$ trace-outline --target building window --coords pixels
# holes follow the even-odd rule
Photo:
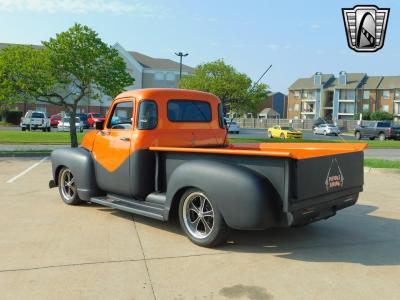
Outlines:
[[[340,103],[339,108],[339,113],[354,113],[354,107],[355,109],[354,103]]]
[[[211,122],[211,107],[208,102],[193,100],[170,100],[167,105],[168,113],[168,117],[169,121],[174,122]]]
[[[364,90],[363,95],[363,99],[369,99],[370,97],[370,92],[368,90]]]
[[[363,112],[369,112],[369,104],[363,104]]]
[[[156,72],[155,75],[155,80],[164,80],[164,73],[162,72]]]
[[[308,98],[308,92],[307,91],[303,91],[303,97],[301,98],[306,99]]]
[[[383,90],[383,95],[384,99],[389,99],[390,97],[390,91],[389,90],[385,90],[384,92]]]
[[[400,97],[400,90],[396,90],[395,92],[395,96],[398,100]]]
[[[294,104],[294,111],[299,111],[300,109],[300,104]]]
[[[175,80],[175,76],[174,72],[167,72],[166,75],[166,80],[169,81],[173,81]]]
[[[314,108],[314,103],[310,103],[304,102],[303,105],[303,112],[310,112],[315,113]]]
[[[382,111],[385,112],[389,112],[389,105],[383,105],[382,107]]]
[[[300,91],[294,91],[294,96],[298,98],[300,97]]]
[[[340,95],[339,100],[355,100],[355,90],[340,90]]]

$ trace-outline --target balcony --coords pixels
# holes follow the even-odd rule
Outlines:
[[[353,103],[356,101],[353,99],[340,99],[337,101],[342,102]]]

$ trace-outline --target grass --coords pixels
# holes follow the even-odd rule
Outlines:
[[[364,161],[364,165],[365,167],[378,168],[385,168],[396,169],[400,169],[400,160],[392,160],[374,159],[366,158]]]
[[[288,139],[284,140],[278,139],[246,138],[229,138],[230,142],[235,143],[270,143],[268,142],[297,143],[305,142],[312,143],[344,143],[342,142],[351,143],[368,143],[368,148],[373,149],[400,149],[400,141],[392,140],[380,141],[376,140],[370,141],[372,140],[344,140],[346,141],[340,140],[316,140],[294,139]]]
[[[70,144],[70,137],[69,132],[42,132],[24,131],[26,132],[18,131],[0,131],[0,143],[23,144]],[[78,133],[77,134],[79,143],[82,139],[84,133]]]

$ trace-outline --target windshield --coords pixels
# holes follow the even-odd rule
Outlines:
[[[289,126],[282,126],[281,129],[284,130],[295,131],[295,129]]]
[[[101,118],[102,117],[101,114],[97,113],[93,113],[95,114],[92,114],[93,118]]]
[[[39,113],[33,112],[31,117],[34,118],[44,118],[44,114],[43,113]]]

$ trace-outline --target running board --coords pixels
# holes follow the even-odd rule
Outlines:
[[[90,201],[101,205],[120,210],[144,216],[163,221],[165,221],[164,214],[164,206],[156,203],[151,203],[144,201],[135,200],[135,199],[122,196],[112,195],[114,194],[108,194],[107,196],[101,197],[94,197],[90,198]]]

